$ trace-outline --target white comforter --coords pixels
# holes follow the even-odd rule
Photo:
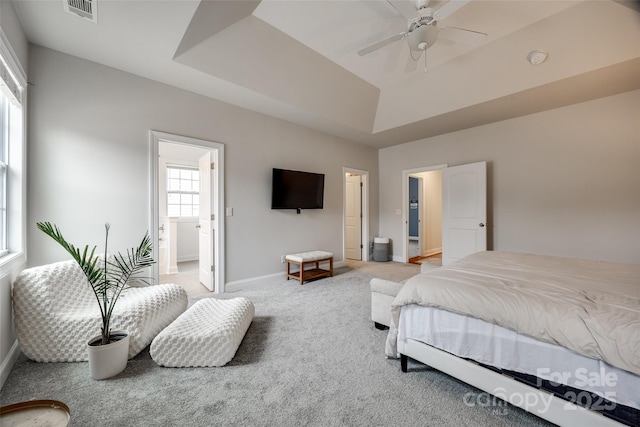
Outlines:
[[[386,346],[386,355],[396,357],[397,327],[401,305],[412,304],[431,306],[478,318],[535,338],[563,346],[586,356],[601,360],[640,376],[640,266],[507,252],[479,252],[447,266],[417,275],[407,281],[393,302],[391,326]]]

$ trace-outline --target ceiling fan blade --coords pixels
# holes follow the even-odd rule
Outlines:
[[[373,12],[381,17],[381,18],[388,19],[398,18],[397,10],[389,2],[373,1],[365,1],[361,3],[368,8]]]
[[[390,5],[409,21],[414,21],[420,18],[417,11],[414,1],[404,0],[386,0]]]
[[[487,35],[486,33],[479,32],[471,30],[454,27],[440,27],[438,34],[439,38],[442,38],[465,44],[474,46],[482,43],[486,39]]]
[[[359,56],[364,56],[377,50],[393,42],[404,39],[408,33],[404,32],[403,33],[399,33],[392,36],[386,39],[380,41],[361,49],[357,52]]]
[[[456,43],[456,42],[452,40],[445,37],[438,37],[437,43],[443,46],[451,47],[455,45]]]
[[[440,20],[444,19],[455,12],[459,9],[467,4],[471,0],[449,0],[447,3],[433,13],[433,19]]]
[[[427,7],[437,10],[443,6],[444,4],[448,2],[448,0],[428,0],[425,5],[424,7]]]

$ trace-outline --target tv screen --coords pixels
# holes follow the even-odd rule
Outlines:
[[[271,209],[296,209],[299,214],[300,209],[323,209],[324,174],[280,169],[274,168],[272,176],[272,198]]]

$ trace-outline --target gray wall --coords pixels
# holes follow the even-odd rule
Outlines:
[[[342,167],[347,166],[371,171],[371,236],[377,229],[377,151],[373,149],[168,86],[38,46],[30,46],[30,81],[34,83],[30,94],[29,187],[28,243],[30,250],[28,264],[37,265],[68,258],[66,254],[34,226],[36,222],[46,220],[55,222],[72,242],[102,245],[104,221],[111,222],[111,249],[116,250],[133,246],[149,227],[149,152],[148,133],[150,129],[218,142],[225,144],[226,206],[234,208],[234,215],[226,219],[226,283],[283,272],[280,254],[316,249],[332,251],[340,262],[342,249]],[[272,167],[279,167],[326,173],[324,210],[305,211],[299,216],[293,211],[274,211],[270,209],[271,171]]]
[[[393,239],[394,256],[402,256],[402,218],[394,212],[402,207],[402,170],[446,163],[451,166],[486,160],[488,164],[488,183],[489,245],[494,249],[640,264],[640,90],[618,95],[405,144],[381,150],[379,154],[380,172],[380,234]]]

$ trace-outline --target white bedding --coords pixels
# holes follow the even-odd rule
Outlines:
[[[411,339],[425,343],[460,357],[474,360],[494,367],[531,375],[594,393],[613,402],[640,409],[640,377],[601,361],[583,356],[563,347],[520,335],[508,329],[474,318],[453,313],[436,308],[410,304],[402,307],[399,319],[398,340]],[[579,396],[584,399],[592,399],[587,396]],[[608,405],[601,402],[600,406]]]
[[[562,346],[588,357],[601,360],[616,367],[640,376],[640,266],[506,252],[478,252],[450,265],[415,276],[407,281],[393,302],[391,324],[385,354],[396,358],[397,328],[401,306],[415,304],[439,308],[463,315],[475,317],[536,339]]]

